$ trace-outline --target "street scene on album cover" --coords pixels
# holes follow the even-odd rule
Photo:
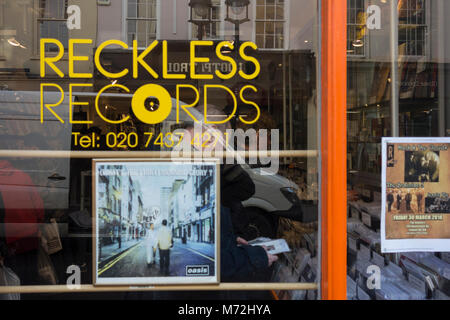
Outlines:
[[[97,177],[96,203],[97,221],[97,275],[99,279],[121,279],[151,278],[158,279],[177,277],[203,276],[210,277],[215,276],[215,237],[216,195],[215,164],[202,164],[180,163],[176,165],[169,163],[143,162],[145,163],[117,163],[99,164],[96,171]]]

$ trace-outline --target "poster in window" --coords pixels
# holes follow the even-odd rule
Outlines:
[[[382,252],[450,251],[450,138],[384,138],[382,145],[383,149],[382,184],[382,211],[381,232]]]
[[[194,284],[218,283],[219,279],[218,244],[219,186],[219,171],[217,160],[166,160],[93,160],[94,205],[93,203],[95,231],[93,244],[94,276],[96,285],[127,285]]]

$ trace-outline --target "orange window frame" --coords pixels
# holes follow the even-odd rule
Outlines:
[[[321,280],[320,287],[322,300],[346,300],[347,241],[346,237],[347,197],[347,137],[346,98],[347,88],[346,35],[347,0],[321,0],[321,59],[320,63],[321,109],[321,209]]]

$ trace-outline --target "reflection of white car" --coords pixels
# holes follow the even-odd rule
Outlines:
[[[253,168],[243,164],[244,169],[248,172],[255,184],[256,190],[255,195],[243,203],[249,215],[255,236],[272,236],[276,227],[277,217],[284,217],[309,222],[304,213],[307,207],[301,205],[296,193],[298,186],[291,181],[279,175],[263,175],[265,168]],[[53,116],[47,114],[44,126],[40,122],[40,97],[39,92],[26,92],[0,91],[0,135],[5,136],[16,134],[19,127],[30,132],[52,135],[50,150],[70,150],[72,129],[68,119],[68,95],[57,111],[67,123],[63,124],[59,123]],[[68,202],[70,166],[70,159],[47,159],[55,164],[48,169],[36,168],[30,168],[27,172],[33,178],[43,197],[46,209],[63,209],[68,207]],[[176,121],[176,110],[174,106],[171,113],[162,126],[162,133],[173,132],[179,125]],[[60,97],[59,93],[46,93],[45,98],[46,103],[57,102]],[[133,95],[125,94],[109,94],[111,98],[131,99]],[[193,122],[185,113],[180,113],[181,122]],[[203,117],[193,108],[189,110],[198,120]],[[76,95],[92,98],[96,96],[89,93],[80,93]],[[316,218],[317,214],[307,214]],[[174,99],[173,106],[177,105]]]
[[[40,92],[14,91],[0,91],[0,136],[3,141],[0,149],[13,150],[30,150],[29,144],[37,148],[36,143],[45,144],[45,149],[52,150],[70,150],[71,142],[71,128],[68,111],[69,102],[67,94],[57,112],[66,123],[62,124],[48,113],[44,113],[44,123],[41,123],[40,106],[41,101]],[[35,158],[23,159],[11,158],[7,159],[12,165],[28,174],[31,178],[36,189],[43,200],[45,209],[67,209],[69,200],[69,187],[70,159],[45,159],[37,157]],[[56,92],[49,92],[44,94],[44,101],[49,104],[58,102],[61,96]],[[17,186],[25,189],[31,186]]]
[[[255,193],[253,197],[243,202],[245,208],[250,220],[251,234],[255,237],[265,236],[270,237],[275,236],[277,226],[278,218],[282,217],[304,222],[311,222],[317,220],[317,206],[306,204],[302,204],[297,195],[299,187],[292,181],[280,175],[271,173],[267,169],[261,168],[253,168],[248,165],[241,165],[244,169],[251,177],[255,185]],[[174,131],[172,125],[176,124],[176,114],[174,110],[164,124],[163,132],[165,133]],[[193,108],[189,110],[196,119],[202,119],[202,115],[195,109]],[[180,119],[181,121],[192,122],[192,119],[185,117]]]
[[[264,168],[251,168],[245,165],[244,168],[251,177],[255,185],[255,192],[254,196],[243,203],[250,220],[250,227],[254,229],[252,233],[256,236],[265,236],[274,237],[276,230],[278,217],[283,217],[298,221],[308,222],[305,213],[308,208],[302,204],[297,195],[298,186],[290,180],[280,175],[263,175]]]

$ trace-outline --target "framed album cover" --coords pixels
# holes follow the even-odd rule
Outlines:
[[[219,282],[219,211],[220,205],[219,194],[219,161],[212,159],[190,160],[93,160],[93,200],[94,224],[93,259],[94,285],[103,285],[213,284]]]

